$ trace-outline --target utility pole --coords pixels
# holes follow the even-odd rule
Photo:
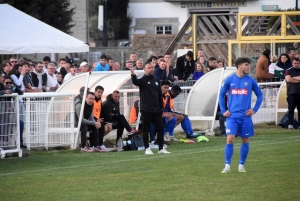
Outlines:
[[[106,47],[107,47],[107,42],[108,44],[107,37],[107,0],[104,0],[104,20],[103,35],[103,46]]]

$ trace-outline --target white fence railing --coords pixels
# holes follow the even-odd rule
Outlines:
[[[67,146],[73,148],[77,147],[75,138],[78,128],[75,128],[74,94],[48,93],[27,93],[21,96],[14,95],[8,96],[1,96],[0,119],[0,148],[4,148],[7,152],[19,152],[19,156],[21,156],[19,126],[20,120],[23,120],[25,125],[23,136],[24,145],[26,145],[29,149],[35,147],[44,147],[47,149],[48,147]],[[281,83],[259,83],[264,95],[263,103],[259,111],[253,117],[253,123],[271,122],[276,120],[276,100],[279,87]],[[139,97],[139,93],[138,89],[121,89],[120,109],[126,118],[129,118],[130,111],[133,104]],[[184,113],[187,98],[192,86],[181,87],[183,92],[175,99],[175,109],[179,112]],[[22,109],[19,116],[19,106],[23,108],[24,105],[25,111]],[[256,97],[254,94],[252,102],[255,105]],[[19,100],[23,100],[23,102],[19,104]],[[205,96],[205,93],[198,97]]]
[[[12,94],[8,95],[4,95],[0,97],[0,139],[1,157],[3,157],[8,153],[18,153],[19,157],[22,157],[22,151],[20,147],[20,129],[19,102],[19,98],[18,94]]]
[[[74,94],[46,93],[27,93],[19,97],[24,99],[25,112],[20,116],[24,121],[25,127],[23,136],[24,142],[29,149],[33,147],[45,147],[46,149],[49,147],[64,146],[68,146],[75,147],[75,139],[74,135],[75,131],[74,122],[75,117],[74,104]]]

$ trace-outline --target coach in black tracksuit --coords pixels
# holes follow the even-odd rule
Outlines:
[[[158,79],[154,78],[153,73],[154,75],[154,70],[150,63],[146,63],[144,70],[146,74],[142,78],[138,79],[133,70],[131,70],[132,75],[131,79],[133,84],[139,86],[140,96],[140,110],[142,115],[143,123],[143,138],[145,149],[149,148],[149,139],[148,135],[150,128],[151,121],[152,122],[157,132],[157,138],[159,145],[159,150],[163,150],[163,132],[164,128],[162,114],[163,103],[162,102],[162,95],[161,90],[160,83]]]

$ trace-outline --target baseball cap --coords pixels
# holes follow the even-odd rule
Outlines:
[[[80,66],[81,67],[88,64],[88,63],[84,61],[84,62],[81,63]]]
[[[77,64],[72,63],[70,67],[70,68],[74,68],[74,67],[78,68]]]
[[[131,60],[127,60],[126,63],[133,63],[133,61]]]
[[[73,65],[73,59],[66,59],[66,63],[68,63],[72,65]]]

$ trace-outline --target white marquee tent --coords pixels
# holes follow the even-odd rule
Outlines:
[[[0,39],[0,54],[19,54],[42,53],[66,53],[85,52],[89,52],[89,46],[82,41],[75,38],[40,21],[22,12],[7,4],[0,4],[0,11],[1,15],[0,22],[1,26]]]

